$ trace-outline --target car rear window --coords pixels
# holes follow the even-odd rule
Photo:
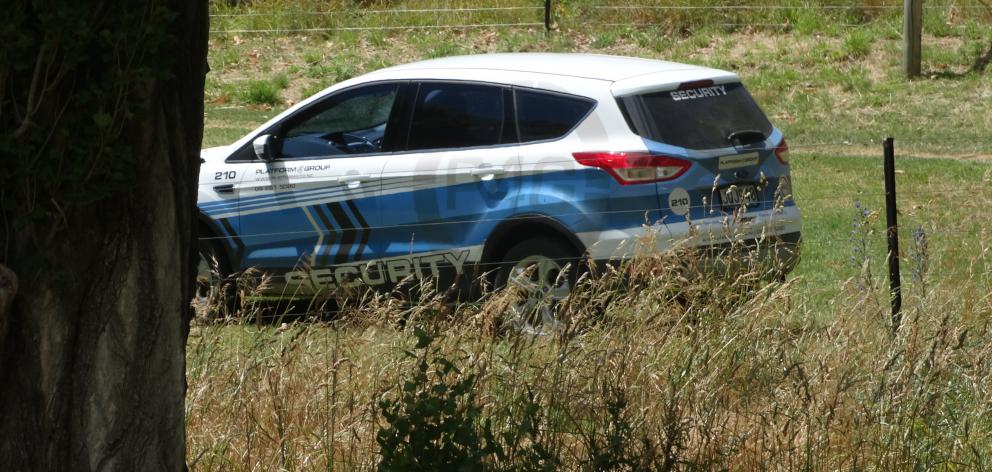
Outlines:
[[[735,133],[745,136],[751,141],[760,141],[758,133],[746,133],[754,130],[766,137],[772,132],[772,125],[742,84],[741,83],[708,85],[692,88],[643,94],[623,97],[618,100],[634,132],[645,138],[675,146],[693,149],[709,149],[726,147],[732,145],[730,136]]]
[[[593,102],[586,99],[555,94],[521,90],[516,90],[516,99],[518,134],[521,142],[529,142],[561,138],[577,125],[589,112],[593,106]]]
[[[457,148],[495,145],[500,144],[504,135],[503,131],[505,114],[503,104],[504,92],[502,87],[475,84],[453,83],[425,83],[421,85],[414,109],[409,139],[408,150],[421,150]]]

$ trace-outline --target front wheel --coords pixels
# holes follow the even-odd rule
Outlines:
[[[500,286],[512,290],[518,290],[520,299],[509,307],[509,321],[515,330],[536,334],[564,330],[564,325],[555,313],[557,305],[570,295],[577,281],[580,263],[580,255],[575,252],[567,242],[556,239],[542,237],[523,241],[514,246],[503,256],[497,282]]]
[[[218,240],[209,236],[200,234],[197,241],[198,262],[194,306],[198,312],[208,318],[218,318],[232,313],[237,304],[236,300],[235,289],[230,279],[232,272],[230,266]]]

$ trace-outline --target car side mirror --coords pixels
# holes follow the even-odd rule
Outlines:
[[[267,162],[274,160],[275,158],[273,151],[273,136],[268,134],[264,134],[255,138],[252,143],[255,155],[260,159]]]

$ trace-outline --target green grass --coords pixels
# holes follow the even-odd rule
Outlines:
[[[229,144],[244,136],[246,132],[265,122],[277,114],[273,111],[238,105],[220,105],[213,103],[208,103],[205,108],[204,118],[205,122],[205,134],[203,147],[208,147]]]
[[[281,73],[268,80],[248,80],[234,84],[234,92],[236,97],[242,102],[247,104],[262,105],[278,105],[281,103],[280,92],[288,87],[289,83],[288,77],[285,73]]]
[[[886,16],[857,27],[846,27],[836,35],[774,29],[743,31],[703,25],[682,36],[654,28],[562,30],[549,36],[539,29],[514,29],[475,31],[380,32],[288,37],[275,40],[267,36],[245,36],[235,40],[223,35],[211,38],[210,60],[212,71],[207,90],[209,106],[268,105],[277,109],[342,80],[389,65],[449,55],[509,51],[573,51],[628,55],[692,63],[737,71],[773,120],[798,145],[852,143],[869,147],[886,135],[895,136],[911,153],[968,155],[987,152],[992,141],[986,130],[992,129],[992,117],[986,106],[992,95],[992,81],[987,74],[965,74],[977,54],[991,41],[992,32],[971,27],[982,20],[960,20],[959,29],[972,35],[945,37],[927,36],[924,40],[924,78],[908,81],[902,76],[900,41],[890,34],[898,23]],[[207,144],[223,143],[207,130]],[[283,88],[273,78],[286,77],[290,86]]]
[[[860,59],[868,56],[871,51],[872,45],[872,39],[871,35],[861,30],[851,30],[845,37],[843,45],[846,58],[854,60]]]
[[[857,238],[852,223],[857,216],[856,203],[875,213],[869,255],[878,286],[884,283],[886,249],[885,244],[884,193],[880,144],[875,156],[843,156],[835,154],[799,153],[793,155],[794,190],[804,215],[804,238],[803,259],[794,274],[808,290],[817,306],[826,307],[842,289],[840,282],[858,275],[860,265],[852,264]],[[963,290],[970,286],[973,274],[968,269],[973,258],[987,250],[985,241],[992,231],[992,166],[984,163],[897,157],[897,205],[900,209],[901,251],[905,257],[912,252],[914,231],[919,227],[927,234],[931,253],[940,256],[930,265],[940,283]],[[906,257],[903,268],[908,275],[912,270],[912,258]]]

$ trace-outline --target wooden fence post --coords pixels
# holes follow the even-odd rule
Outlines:
[[[922,25],[922,4],[923,0],[904,0],[903,37],[904,47],[904,51],[903,61],[906,73],[908,77],[915,77],[921,75],[921,47]]]
[[[545,0],[544,21],[545,30],[549,32],[552,27],[552,0]]]

